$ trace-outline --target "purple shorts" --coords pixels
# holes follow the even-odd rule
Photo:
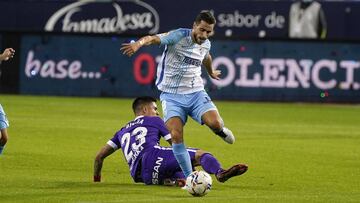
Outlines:
[[[142,180],[146,185],[155,184],[163,184],[164,179],[170,179],[175,180],[181,178],[185,178],[179,165],[174,155],[171,147],[167,147],[155,146],[154,148],[146,152],[145,153],[142,158],[141,174]],[[196,161],[195,160],[195,153],[197,149],[187,148],[189,154],[192,162]]]

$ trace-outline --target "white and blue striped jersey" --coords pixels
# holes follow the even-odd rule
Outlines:
[[[179,29],[157,35],[161,41],[161,45],[165,45],[165,47],[160,63],[158,64],[157,73],[156,85],[160,91],[177,94],[188,94],[200,91],[204,89],[204,84],[201,75],[201,65],[204,58],[209,52],[211,45],[210,41],[206,40],[203,44],[199,45],[192,41],[191,34],[191,29],[180,28]]]

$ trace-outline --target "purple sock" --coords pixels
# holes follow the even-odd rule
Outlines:
[[[221,168],[220,164],[216,158],[210,154],[208,153],[206,153],[202,155],[200,159],[200,163],[202,167],[207,173],[212,174],[216,174]]]

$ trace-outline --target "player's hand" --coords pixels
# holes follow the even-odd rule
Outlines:
[[[135,43],[124,43],[122,44],[120,49],[123,53],[124,54],[130,57],[131,56],[135,53],[137,52],[137,51],[140,47],[138,42],[133,42]]]
[[[7,61],[8,60],[11,58],[13,58],[15,53],[15,50],[11,48],[6,48],[8,49],[5,49],[3,53],[1,55],[1,60]]]
[[[221,71],[219,70],[215,70],[210,74],[209,74],[211,78],[216,80],[220,80],[220,77],[219,76],[221,75]]]

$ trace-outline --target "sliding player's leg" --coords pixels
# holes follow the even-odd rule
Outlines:
[[[205,171],[210,174],[214,174],[216,178],[219,182],[224,182],[233,177],[236,176],[240,175],[246,172],[248,168],[249,167],[245,164],[237,164],[233,166],[226,170],[222,168],[218,160],[211,154],[207,152],[201,150],[197,150],[195,158],[195,165],[200,164]]]

